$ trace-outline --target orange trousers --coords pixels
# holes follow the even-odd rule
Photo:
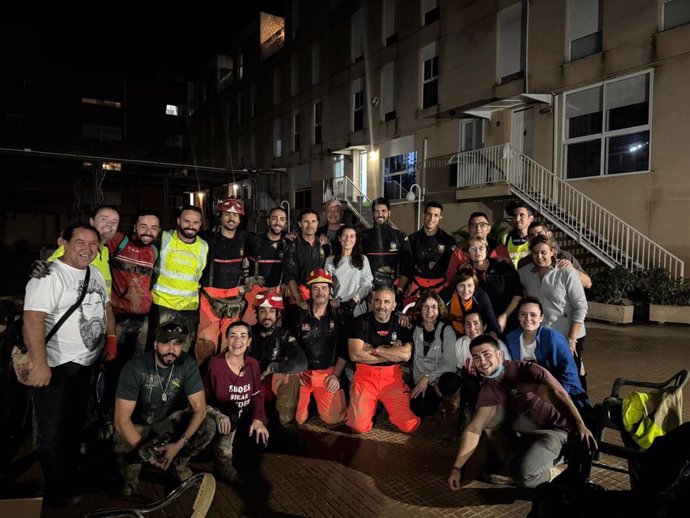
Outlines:
[[[410,433],[417,429],[422,420],[410,410],[410,390],[403,379],[401,366],[397,365],[382,367],[357,363],[350,394],[350,404],[347,414],[347,425],[356,433],[365,433],[371,430],[373,417],[379,400],[383,403],[391,422],[403,432]]]
[[[202,363],[204,359],[226,349],[227,347],[227,341],[226,332],[231,323],[240,320],[240,316],[232,318],[221,318],[217,316],[206,297],[200,293],[199,318],[199,324],[196,345],[194,350],[196,359],[198,364]],[[240,287],[227,289],[204,287],[203,290],[209,295],[214,298],[226,298],[235,297],[240,294]]]
[[[331,425],[340,423],[345,420],[346,412],[345,392],[340,388],[335,392],[330,392],[326,387],[326,377],[334,372],[334,366],[327,369],[317,370],[306,370],[300,373],[300,385],[299,398],[295,418],[296,422],[300,425],[305,423],[308,418],[308,408],[311,396],[313,395],[318,409],[319,416],[324,423]]]

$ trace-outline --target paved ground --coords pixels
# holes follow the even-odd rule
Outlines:
[[[502,488],[474,481],[455,494],[447,489],[446,478],[456,452],[457,443],[448,437],[447,426],[428,420],[412,437],[398,433],[382,415],[371,433],[358,439],[327,430],[314,419],[300,432],[304,445],[304,455],[266,453],[249,468],[256,473],[246,486],[234,487],[219,483],[209,517],[258,516],[344,517],[379,516],[518,517],[527,515],[531,505],[529,492],[512,488]],[[690,368],[690,328],[677,326],[635,326],[621,327],[592,323],[588,327],[585,360],[589,373],[590,395],[595,403],[607,395],[615,376],[661,382],[682,368]],[[43,518],[74,517],[102,507],[123,506],[150,501],[164,496],[164,487],[149,473],[149,479],[140,485],[140,494],[127,499],[111,499],[101,490],[90,491],[78,506],[64,510],[44,509]],[[628,488],[627,474],[594,466],[593,480],[611,490]],[[601,462],[620,469],[625,465],[618,459],[604,455]],[[188,516],[179,506],[162,516]],[[690,414],[686,404],[684,418],[688,421]],[[210,463],[199,467],[210,468]]]

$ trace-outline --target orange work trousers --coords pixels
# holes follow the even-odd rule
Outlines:
[[[274,404],[281,424],[285,426],[289,425],[295,418],[295,414],[300,391],[300,383],[299,374],[274,373],[263,377],[261,384],[261,390],[266,404]]]
[[[383,403],[391,422],[403,432],[410,433],[416,430],[421,423],[421,419],[412,412],[410,406],[410,390],[404,381],[400,365],[386,366],[365,365],[360,363],[356,365],[356,369],[350,393],[350,403],[347,414],[347,425],[356,433],[365,433],[371,430],[373,418],[379,400]]]
[[[343,390],[339,389],[335,392],[328,391],[326,384],[326,378],[335,371],[333,366],[327,369],[317,370],[305,370],[300,373],[300,390],[295,419],[298,425],[304,424],[308,418],[308,408],[311,396],[313,395],[316,403],[319,416],[323,422],[329,425],[337,424],[343,422],[346,416],[346,407],[345,394]]]
[[[240,320],[240,314],[233,318],[221,318],[216,315],[210,303],[202,293],[200,296],[199,317],[199,324],[196,345],[194,350],[197,364],[201,364],[204,359],[226,349],[227,347],[227,341],[226,332],[231,323]],[[230,298],[240,295],[240,287],[225,289],[209,287],[204,287],[203,289],[207,294],[213,298]]]

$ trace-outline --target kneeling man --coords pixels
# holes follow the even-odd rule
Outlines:
[[[451,491],[460,488],[461,470],[476,448],[483,431],[506,423],[519,436],[511,467],[517,484],[526,487],[535,487],[554,478],[561,470],[554,469],[561,459],[561,453],[570,432],[589,447],[596,448],[596,442],[592,434],[586,427],[575,406],[563,388],[549,372],[535,363],[518,361],[504,361],[498,342],[492,336],[482,335],[470,342],[470,351],[474,365],[484,380],[480,390],[474,416],[462,434],[459,451],[448,480]]]

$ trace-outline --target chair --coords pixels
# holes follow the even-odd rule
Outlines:
[[[602,403],[595,406],[593,415],[596,420],[593,431],[599,447],[594,459],[598,460],[599,454],[604,453],[626,459],[628,463],[631,487],[635,488],[639,473],[639,457],[643,451],[634,441],[622,425],[622,411],[623,397],[620,396],[620,392],[623,387],[631,387],[655,390],[660,390],[675,387],[682,388],[688,380],[689,376],[688,370],[681,370],[673,376],[665,381],[658,383],[637,381],[618,378],[614,381],[610,396],[604,399]],[[619,431],[624,446],[605,441],[606,428]]]

